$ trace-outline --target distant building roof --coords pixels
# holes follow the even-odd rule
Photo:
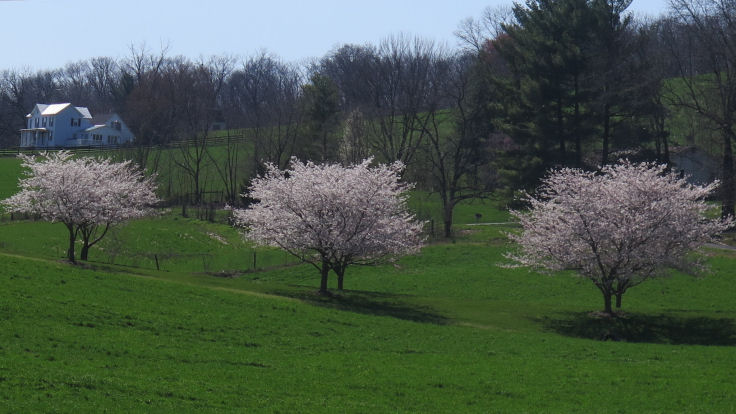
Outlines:
[[[55,115],[59,113],[71,105],[70,103],[62,103],[58,104],[37,104],[37,106],[41,115]],[[87,107],[75,107],[81,114],[85,118],[91,119],[92,115],[91,114]],[[26,117],[30,117],[29,113]]]
[[[103,125],[115,114],[111,113],[106,113],[108,114],[99,114],[94,116],[91,121],[93,125]]]
[[[87,107],[76,107],[77,110],[81,113],[84,118],[91,119],[92,117],[91,113],[90,112]]]

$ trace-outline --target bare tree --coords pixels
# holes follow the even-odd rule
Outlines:
[[[374,70],[378,59],[376,47],[370,45],[356,45],[346,44],[332,51],[320,60],[317,67],[313,70],[331,79],[340,91],[340,106],[343,113],[350,113],[357,110],[365,112],[367,107],[371,106],[375,103],[374,94],[377,78]]]
[[[154,144],[164,144],[170,142],[175,135],[174,130],[174,113],[166,95],[166,84],[164,80],[164,71],[170,59],[167,55],[167,48],[162,48],[158,54],[151,54],[144,45],[136,47],[131,45],[129,57],[123,60],[121,67],[123,79],[129,79],[131,83],[129,92],[124,99],[124,108],[123,115],[136,136],[136,142],[134,158],[139,166],[153,171],[157,171],[157,163],[149,164]]]
[[[89,60],[89,69],[87,73],[87,84],[95,101],[86,103],[86,105],[95,107],[97,112],[110,112],[114,110],[113,103],[113,97],[116,86],[120,78],[120,69],[118,64],[114,59],[107,57],[99,57]]]
[[[344,124],[343,135],[338,150],[338,156],[342,164],[346,166],[356,164],[369,157],[369,151],[365,142],[366,126],[366,122],[364,117],[360,110],[354,109],[347,117]]]
[[[61,86],[68,101],[80,105],[87,105],[91,100],[91,91],[88,83],[90,66],[88,61],[79,61],[67,64],[61,72],[61,78],[60,80]]]
[[[295,67],[285,64],[266,52],[263,52],[244,61],[239,69],[234,71],[228,80],[224,94],[227,111],[226,116],[233,125],[245,127],[255,146],[253,154],[254,167],[264,160],[283,166],[287,163],[294,148],[294,143],[300,123],[298,105],[301,83],[301,75]]]
[[[387,161],[400,161],[409,165],[427,132],[432,112],[443,105],[436,99],[441,96],[434,92],[431,78],[432,68],[445,52],[432,42],[418,38],[411,39],[402,35],[385,39],[378,48],[378,58],[373,69],[376,75],[372,92],[374,101],[369,113],[369,142],[375,152]]]
[[[454,33],[463,45],[471,51],[478,53],[486,49],[490,40],[495,39],[504,33],[503,25],[508,25],[513,23],[514,19],[513,11],[511,7],[507,5],[493,7],[489,6],[483,12],[482,16],[478,19],[468,18],[462,21]]]
[[[430,173],[433,187],[439,195],[442,203],[444,236],[451,237],[454,207],[464,200],[483,197],[487,194],[492,182],[482,177],[490,166],[490,151],[486,150],[492,130],[490,117],[486,112],[486,103],[489,97],[485,95],[489,92],[478,85],[482,80],[482,71],[487,70],[476,56],[468,54],[458,54],[441,65],[435,65],[433,83],[442,89],[436,93],[445,93],[452,104],[448,112],[431,112],[424,148],[427,160],[431,163]]]
[[[60,90],[59,77],[60,71],[19,72],[20,71],[3,71],[0,80],[0,90],[3,96],[3,119],[3,129],[5,133],[2,138],[4,145],[18,145],[18,130],[24,127],[26,115],[35,103],[53,102],[62,98]]]
[[[733,158],[733,143],[736,138],[736,50],[736,0],[672,0],[671,5],[675,15],[674,22],[669,26],[670,50],[678,66],[682,87],[668,89],[667,96],[677,105],[691,109],[711,123],[720,133],[722,141],[722,185],[720,189],[723,216],[733,216],[736,201]],[[686,43],[688,47],[678,47]]]
[[[204,189],[203,172],[207,157],[207,147],[212,126],[219,114],[218,105],[220,94],[230,70],[229,60],[211,60],[209,64],[205,62],[200,62],[195,64],[180,58],[175,61],[167,73],[167,79],[171,98],[170,102],[175,111],[178,136],[186,138],[179,143],[179,155],[174,162],[190,177],[192,184],[192,200],[196,205],[201,202]]]

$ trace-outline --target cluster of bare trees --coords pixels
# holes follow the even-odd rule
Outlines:
[[[344,46],[306,65],[288,64],[265,52],[241,60],[221,56],[197,60],[168,55],[166,49],[153,53],[142,47],[133,47],[125,59],[98,58],[72,63],[61,69],[34,72],[7,70],[0,73],[0,146],[16,146],[18,130],[23,127],[25,115],[35,103],[71,102],[87,106],[95,113],[117,112],[125,119],[137,137],[132,157],[139,164],[153,171],[175,168],[189,180],[190,202],[199,202],[209,180],[220,178],[231,203],[237,199],[245,178],[266,161],[285,168],[291,156],[322,161],[359,161],[373,153],[385,161],[401,160],[410,166],[438,120],[437,113],[454,102],[446,88],[451,82],[447,79],[456,56],[428,41],[398,35],[375,46]],[[225,154],[213,154],[208,148],[213,126],[224,123],[233,136],[228,135]],[[170,160],[162,160],[156,145],[176,146],[178,155]],[[216,171],[216,177],[203,177],[206,164]],[[186,191],[163,183],[168,193]],[[248,142],[248,156],[241,154],[244,142]]]
[[[660,22],[659,31],[662,46],[668,51],[679,81],[665,90],[665,98],[675,105],[696,113],[702,122],[703,128],[714,131],[721,149],[721,174],[723,183],[720,188],[723,216],[734,216],[736,200],[736,181],[734,177],[733,147],[736,136],[736,0],[672,0],[672,16]]]
[[[490,10],[478,19],[462,22],[457,34],[467,47],[451,50],[427,40],[405,36],[392,36],[377,44],[343,45],[306,64],[291,64],[265,52],[242,59],[223,56],[195,60],[134,46],[127,57],[119,60],[103,57],[69,64],[62,69],[33,72],[12,70],[0,71],[0,146],[14,146],[25,115],[36,102],[72,102],[98,113],[118,111],[138,137],[131,158],[151,171],[169,170],[165,177],[186,176],[186,188],[176,188],[176,178],[160,184],[166,195],[188,193],[189,202],[198,203],[215,180],[229,202],[237,203],[244,184],[266,161],[285,169],[291,156],[325,162],[356,163],[371,155],[383,162],[403,161],[408,178],[440,194],[444,207],[445,234],[450,235],[453,207],[463,199],[481,196],[505,177],[516,175],[517,181],[502,180],[506,185],[535,184],[548,165],[582,166],[612,161],[612,152],[644,147],[654,159],[668,163],[671,108],[682,108],[717,135],[723,154],[725,212],[734,210],[732,145],[736,90],[732,72],[736,64],[736,35],[733,25],[736,0],[674,0],[669,14],[654,20],[638,19],[627,13],[628,0],[537,0],[505,10]],[[157,145],[175,146],[176,157],[162,158]],[[213,130],[224,124],[228,134],[217,133],[221,145],[211,149]]]
[[[488,104],[493,95],[484,85],[486,70],[474,54],[463,51],[451,51],[430,41],[402,36],[386,38],[377,46],[344,45],[322,58],[314,68],[320,75],[328,77],[335,85],[338,91],[340,113],[347,117],[344,132],[334,147],[340,149],[339,158],[350,163],[364,154],[372,154],[385,162],[400,161],[408,166],[406,174],[426,188],[439,193],[443,206],[444,235],[450,236],[454,208],[461,200],[482,196],[495,184],[490,170],[491,154],[490,148],[494,130],[491,117],[484,116]]]

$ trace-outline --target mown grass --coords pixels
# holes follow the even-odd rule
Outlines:
[[[111,158],[116,161],[133,160],[138,164],[141,157],[145,159],[147,172],[156,174],[159,195],[166,200],[173,199],[191,202],[194,200],[194,188],[192,176],[182,168],[180,164],[192,165],[184,161],[184,153],[194,154],[194,149],[188,141],[170,144],[172,145],[144,149],[125,147],[117,149],[86,149],[80,152],[81,156]],[[228,151],[238,151],[237,166],[238,176],[236,186],[245,188],[254,169],[252,157],[253,149],[252,139],[241,139],[229,149],[223,142],[226,130],[211,135],[212,143],[208,144],[206,153],[201,159],[199,178],[204,201],[209,202],[221,202],[225,200],[225,186],[215,164],[222,165]],[[21,174],[20,159],[12,156],[2,156],[0,160],[0,199],[6,198],[17,192],[17,182]],[[243,131],[233,130],[231,134],[238,135],[247,134]]]
[[[12,157],[0,157],[0,199],[4,199],[13,195],[18,191],[18,179],[21,175],[21,164],[19,159]]]
[[[456,206],[453,213],[453,224],[502,223],[510,221],[510,216],[505,206],[505,200],[490,194],[489,198],[465,200]],[[425,191],[413,191],[408,202],[409,207],[421,220],[433,220],[438,230],[442,225],[442,211],[439,196],[435,193],[429,193]]]
[[[227,224],[227,212],[217,212],[217,222],[209,222],[196,219],[197,208],[192,207],[187,210],[190,217],[182,217],[180,208],[160,209],[154,217],[113,226],[100,243],[92,247],[89,258],[94,262],[117,264],[170,271],[219,273],[225,275],[247,271],[291,265],[295,263],[295,259],[282,251],[268,248],[256,248],[242,239],[240,232]],[[11,219],[7,214],[0,218],[0,249],[15,253],[51,259],[64,259],[68,241],[68,231],[63,224]],[[488,199],[462,203],[457,208],[456,220],[457,224],[477,222],[476,214],[482,214],[481,220],[500,222],[509,220],[508,213],[497,208],[497,201]],[[435,220],[435,234],[441,231],[441,215],[436,195],[417,191],[412,194],[410,207],[422,220]],[[458,234],[468,233],[468,230],[459,229]]]
[[[63,227],[45,223],[6,223],[0,226],[0,362],[0,404],[9,412],[66,412],[70,411],[157,412],[232,411],[285,412],[736,412],[736,307],[733,300],[734,256],[718,251],[710,252],[713,274],[699,279],[680,274],[643,284],[624,295],[625,317],[611,320],[590,316],[603,305],[593,285],[570,274],[547,276],[498,266],[509,247],[502,234],[508,227],[472,225],[478,205],[469,206],[468,224],[459,224],[456,241],[430,244],[419,254],[379,267],[351,267],[346,274],[346,291],[327,297],[317,296],[318,273],[308,265],[280,267],[225,278],[204,273],[185,257],[160,271],[142,263],[125,262],[122,252],[112,265],[104,262],[105,250],[92,251],[90,264],[71,266],[53,252],[52,233],[64,240]],[[170,215],[125,225],[116,236],[121,244],[147,251],[209,252],[212,268],[234,266],[227,257],[248,261],[248,248],[229,227]],[[488,208],[482,216],[504,219],[506,213]],[[207,235],[216,232],[227,244]]]
[[[114,264],[167,271],[209,273],[228,276],[242,272],[293,264],[296,260],[282,251],[271,248],[256,248],[244,240],[239,232],[226,224],[181,217],[177,212],[162,210],[158,216],[113,226],[101,242],[91,248],[88,258],[94,263]],[[68,240],[68,231],[63,224],[37,221],[9,221],[6,216],[4,221],[0,221],[0,249],[13,253],[48,259],[61,259],[65,257]]]
[[[419,254],[380,267],[351,267],[346,274],[346,291],[327,297],[316,295],[319,275],[310,265],[297,265],[280,250],[251,248],[229,225],[181,217],[176,210],[115,228],[91,253],[89,263],[73,266],[62,261],[67,235],[64,225],[29,221],[0,222],[0,406],[9,412],[207,412],[220,411],[303,412],[736,412],[736,307],[733,300],[734,256],[720,251],[710,251],[713,274],[699,279],[680,274],[639,285],[624,296],[624,318],[602,319],[590,314],[602,307],[600,293],[588,282],[568,273],[549,276],[498,266],[509,247],[504,233],[513,229],[508,223],[509,214],[493,199],[460,204],[455,213],[456,237],[450,241],[433,241]],[[436,196],[415,191],[409,204],[420,218],[441,223]],[[0,170],[17,176],[19,163],[11,158]],[[6,197],[15,191],[14,181],[0,185]]]

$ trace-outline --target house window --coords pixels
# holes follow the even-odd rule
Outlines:
[[[54,119],[53,117],[49,119],[49,126],[53,126],[54,124]]]
[[[120,131],[121,129],[121,122],[116,120],[112,122],[112,127],[117,130]]]
[[[35,127],[38,128],[39,124],[39,119],[37,118],[35,118]]]
[[[75,122],[73,118],[71,120],[71,125],[72,127],[75,126]]]
[[[44,118],[42,118],[42,125],[44,128],[47,124],[47,120],[44,116]]]
[[[53,132],[50,132],[49,135],[49,141],[52,141],[53,139]]]

